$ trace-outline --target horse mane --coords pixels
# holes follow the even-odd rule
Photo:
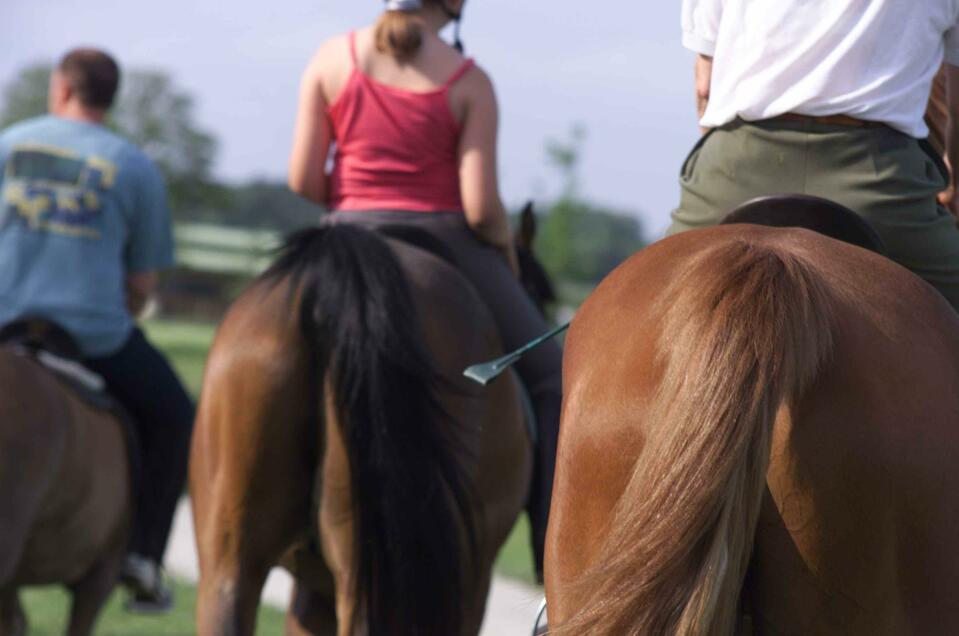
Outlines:
[[[460,634],[463,618],[460,606],[476,552],[473,494],[460,459],[466,455],[456,434],[456,422],[442,409],[436,392],[442,381],[426,347],[405,275],[389,246],[372,232],[344,225],[309,228],[289,237],[276,262],[263,276],[266,281],[290,278],[299,296],[300,325],[307,340],[314,346],[317,368],[333,388],[337,414],[337,424],[341,427],[349,451],[354,522],[354,590],[357,606],[351,621],[354,632],[360,625],[369,634]]]
[[[656,399],[642,418],[646,441],[626,488],[612,515],[611,529],[597,560],[573,588],[575,596],[584,600],[569,622],[550,632],[560,636],[637,634],[727,636],[736,629],[740,592],[750,558],[768,468],[772,427],[779,409],[790,404],[815,377],[832,352],[832,302],[822,278],[798,257],[780,248],[740,238],[697,253],[660,298],[664,338],[660,352],[666,368]]]

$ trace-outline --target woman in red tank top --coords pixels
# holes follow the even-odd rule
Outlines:
[[[464,0],[387,0],[385,12],[374,26],[334,38],[322,45],[304,72],[288,180],[292,190],[333,212],[324,222],[357,224],[373,230],[385,225],[412,225],[431,234],[449,247],[460,270],[470,279],[491,309],[507,350],[518,347],[549,329],[515,277],[516,264],[506,213],[499,195],[496,170],[497,102],[488,74],[439,37],[439,31],[459,15]],[[546,343],[516,365],[534,404],[539,432],[536,472],[529,507],[537,567],[541,571],[558,430],[561,395],[561,352],[555,343]]]

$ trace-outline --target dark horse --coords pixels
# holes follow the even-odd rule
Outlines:
[[[490,314],[466,279],[442,260],[421,249],[348,226],[318,227],[293,236],[276,264],[235,303],[217,334],[209,359],[195,431],[190,480],[201,568],[197,629],[201,635],[252,635],[260,590],[270,567],[279,562],[292,571],[297,583],[286,626],[291,634],[477,634],[482,620],[493,560],[523,505],[531,472],[531,448],[522,421],[515,381],[508,378],[483,389],[460,377],[465,366],[501,354],[498,336]]]
[[[65,583],[74,595],[67,632],[71,636],[85,636],[91,633],[99,611],[114,586],[127,545],[131,507],[131,493],[125,432],[119,421],[107,412],[88,405],[31,357],[15,353],[10,347],[0,347],[0,636],[19,636],[27,633],[26,620],[18,601],[18,586]]]
[[[546,580],[553,634],[627,635],[830,634],[953,634],[959,621],[959,385],[959,319],[945,300],[920,278],[877,254],[805,230],[731,225],[678,234],[643,250],[613,272],[579,310],[566,342],[564,404],[551,522],[548,535]]]
[[[541,314],[546,315],[547,305],[555,303],[557,299],[555,291],[547,273],[533,251],[533,246],[537,230],[537,223],[532,200],[526,203],[519,216],[519,222],[515,236],[514,243],[519,269],[519,280]]]

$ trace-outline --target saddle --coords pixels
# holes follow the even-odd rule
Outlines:
[[[113,415],[121,425],[126,443],[131,482],[136,493],[141,469],[138,438],[133,418],[120,402],[107,391],[105,379],[82,365],[82,353],[74,338],[64,329],[52,321],[42,318],[28,317],[0,326],[0,346],[22,356],[31,358],[49,371],[71,392],[89,406]]]
[[[795,227],[807,229],[818,233],[886,256],[887,252],[881,237],[867,222],[848,208],[832,201],[814,196],[793,194],[761,197],[749,201],[734,209],[722,220],[721,224],[745,223],[775,227]]]
[[[452,250],[444,243],[422,229],[398,224],[393,225],[389,224],[377,228],[375,232],[385,238],[395,240],[425,251],[442,260],[459,271]]]
[[[96,408],[111,411],[120,405],[107,393],[104,379],[83,366],[80,348],[70,334],[60,326],[48,320],[40,318],[24,318],[0,327],[0,346],[11,349],[17,354],[32,358],[49,370],[80,397],[85,402]]]

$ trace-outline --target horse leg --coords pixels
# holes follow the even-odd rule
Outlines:
[[[10,429],[0,431],[0,506],[4,512],[0,516],[0,636],[24,636],[27,632],[27,620],[19,601],[16,588],[10,584],[20,566],[26,544],[35,520],[44,504],[44,497],[57,473],[56,467],[63,438],[49,421],[28,419],[18,413],[11,415],[0,408],[0,422],[19,424],[25,421],[24,430],[31,430],[30,436],[5,435]],[[0,382],[6,381],[0,375]]]
[[[67,636],[86,636],[92,633],[95,622],[103,605],[108,598],[116,583],[124,554],[125,540],[118,549],[114,549],[110,555],[96,564],[78,581],[69,585],[73,597]]]
[[[232,473],[236,488],[214,488],[209,501],[203,508],[204,496],[193,502],[201,572],[198,588],[197,609],[198,633],[204,636],[247,636],[253,634],[261,590],[270,569],[276,562],[286,546],[294,541],[301,527],[306,528],[309,511],[309,491],[294,478],[287,480],[261,474],[265,467],[251,467],[248,480],[239,473]],[[257,486],[249,482],[268,481],[276,491],[254,495]],[[313,481],[306,478],[307,486]],[[195,484],[191,491],[197,492]]]
[[[287,636],[334,636],[337,632],[336,610],[334,600],[333,582],[331,577],[328,582],[321,582],[319,586],[312,580],[309,584],[298,580],[295,586],[287,616],[285,632]]]
[[[200,569],[197,609],[198,633],[202,636],[246,636],[253,633],[261,589],[269,570],[289,547],[308,536],[318,442],[315,393],[295,317],[268,301],[270,293],[286,302],[285,290],[268,292],[265,300],[255,288],[235,305],[220,330],[208,363],[191,452],[190,485]],[[290,324],[274,324],[278,320],[290,320]]]
[[[27,630],[27,620],[20,603],[16,587],[10,587],[4,590],[0,590],[0,636],[26,636]]]
[[[479,634],[484,618],[491,583],[492,573],[492,564],[485,567],[475,585],[472,589],[473,594],[471,599],[463,599],[464,605],[464,634],[469,635],[474,635]]]
[[[275,426],[276,438],[269,442],[272,451],[289,453],[285,456],[245,463],[251,454],[246,453],[220,457],[220,474],[209,484],[203,484],[209,467],[203,459],[194,459],[191,488],[201,573],[197,601],[198,632],[202,635],[245,636],[253,633],[260,594],[267,575],[285,549],[305,533],[308,527],[312,478],[307,467],[296,460],[301,448],[286,445],[281,428],[298,429],[294,422],[268,417],[263,420]],[[261,442],[253,442],[252,448],[262,448]],[[200,492],[208,486],[209,492]]]
[[[202,575],[198,586],[197,607],[197,619],[198,633],[207,636],[246,636],[254,633],[258,602],[266,576],[267,569],[263,567],[246,567],[235,562],[225,563],[226,559],[221,559],[222,564],[213,575]]]
[[[4,513],[0,517],[0,579],[0,585],[6,585],[12,580],[20,563],[31,526],[30,521],[34,518],[43,502],[36,493],[25,493],[29,489],[21,487],[23,482],[13,477],[13,471],[5,470],[0,461],[0,479],[8,478],[4,481],[0,481],[0,502],[3,506]]]
[[[351,634],[350,623],[354,600],[348,578],[352,570],[352,509],[349,503],[349,475],[338,471],[344,464],[330,461],[331,447],[339,451],[337,458],[348,461],[337,427],[331,426],[327,434],[322,465],[319,469],[318,480],[320,507],[318,525],[321,556],[310,570],[308,577],[298,577],[286,623],[287,634],[295,636],[330,636]]]

